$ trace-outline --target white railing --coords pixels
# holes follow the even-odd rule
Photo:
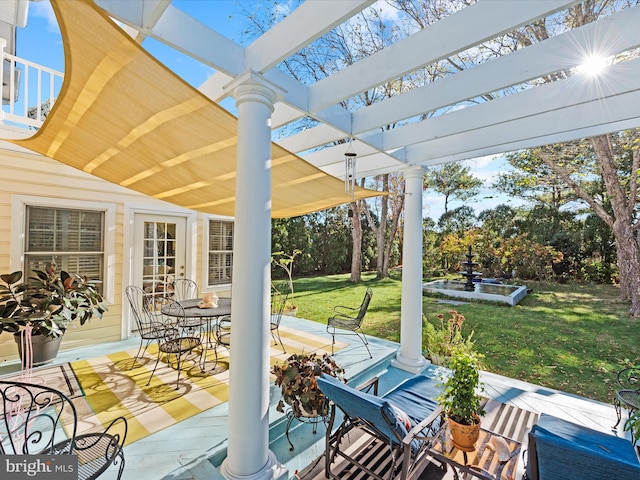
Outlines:
[[[0,78],[2,82],[2,99],[3,109],[2,124],[11,125],[27,129],[37,129],[41,126],[59,94],[63,81],[63,73],[26,60],[4,52]],[[0,40],[0,50],[2,50],[2,44]]]

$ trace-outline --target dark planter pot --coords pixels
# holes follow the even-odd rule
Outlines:
[[[479,438],[480,428],[480,417],[476,415],[477,424],[471,425],[466,425],[457,423],[450,418],[448,420],[453,444],[460,450],[470,452],[475,450],[475,444]]]
[[[55,359],[58,353],[63,335],[56,337],[50,337],[42,335],[34,335],[31,337],[32,345],[32,354],[33,358],[32,365],[37,366],[43,365],[49,363]],[[14,339],[17,344],[18,350],[22,365],[24,368],[26,362],[23,357],[21,336],[20,332],[14,334]]]

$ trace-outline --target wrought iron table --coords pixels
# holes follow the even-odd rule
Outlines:
[[[441,462],[445,467],[450,466],[456,480],[473,477],[488,480],[498,480],[504,478],[515,478],[515,473],[518,457],[521,450],[521,443],[505,436],[484,428],[480,428],[480,437],[476,444],[476,449],[471,452],[463,451],[454,446],[450,439],[450,434],[446,420],[437,435],[437,439],[429,450],[428,455]],[[489,446],[493,437],[501,438],[505,440],[509,448],[510,455],[506,461],[500,463],[497,452]]]
[[[206,326],[206,335],[205,350],[203,353],[203,364],[206,357],[208,348],[211,344],[212,326],[212,322],[223,316],[227,316],[231,314],[231,298],[225,297],[218,299],[218,307],[200,307],[200,303],[202,299],[198,298],[194,299],[189,299],[177,302],[184,310],[185,315],[190,321],[187,326],[195,327]],[[170,305],[163,310],[163,313],[170,315],[177,313],[171,311]],[[217,349],[216,352],[216,366],[213,367],[215,372],[217,363]]]

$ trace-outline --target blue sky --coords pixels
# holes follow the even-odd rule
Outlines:
[[[19,56],[57,70],[64,71],[64,61],[61,37],[55,16],[48,0],[28,3],[30,9],[26,29],[18,29],[17,38],[17,51]],[[182,9],[205,23],[215,27],[217,31],[240,44],[247,44],[242,35],[247,19],[243,16],[240,5],[235,0],[174,0],[175,6]],[[479,196],[474,200],[466,203],[479,213],[483,210],[493,208],[502,203],[508,203],[512,206],[522,205],[523,201],[508,198],[491,188],[491,184],[497,173],[510,169],[507,163],[502,157],[484,157],[465,161],[464,164],[470,166],[474,175],[486,183]],[[213,74],[214,70],[154,40],[145,40],[144,47],[153,55],[193,86],[197,87]],[[444,197],[428,192],[423,196],[424,216],[430,217],[436,221],[444,211]],[[450,199],[449,208],[453,209],[462,206],[462,202]],[[245,9],[257,4],[254,0],[242,0]],[[394,16],[393,10],[387,10],[386,14],[390,17]],[[262,2],[256,2],[261,6],[274,4]],[[281,8],[286,8],[286,3],[280,3]]]

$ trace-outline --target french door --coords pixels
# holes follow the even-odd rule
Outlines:
[[[132,263],[134,284],[140,286],[147,292],[161,295],[170,291],[176,278],[184,278],[186,274],[186,217],[145,214],[134,214],[134,239]]]

